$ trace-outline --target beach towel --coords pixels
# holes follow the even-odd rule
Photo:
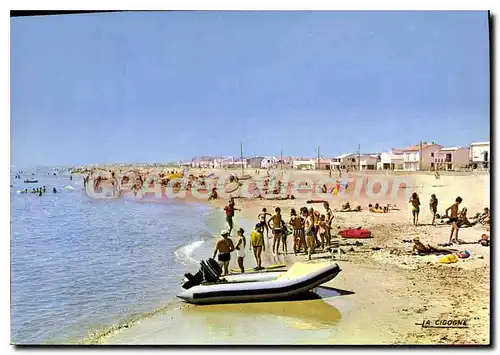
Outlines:
[[[450,254],[445,256],[444,256],[439,259],[439,262],[442,263],[448,264],[452,263],[456,263],[458,261],[458,257],[454,254]]]

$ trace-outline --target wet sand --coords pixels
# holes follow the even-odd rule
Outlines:
[[[474,244],[457,246],[471,251],[471,257],[448,265],[439,263],[437,255],[421,256],[410,255],[411,244],[403,241],[418,235],[424,243],[438,244],[448,242],[450,226],[446,225],[431,226],[428,202],[431,193],[435,193],[439,200],[438,213],[444,211],[460,194],[471,216],[489,204],[487,186],[490,181],[483,176],[442,176],[438,181],[432,175],[414,175],[415,186],[411,189],[419,193],[422,205],[421,226],[412,226],[409,205],[401,201],[397,205],[398,209],[385,214],[377,214],[366,211],[366,204],[382,201],[368,201],[364,196],[357,200],[350,198],[351,206],[362,205],[364,212],[335,213],[333,235],[339,228],[360,227],[371,229],[374,238],[360,241],[362,245],[344,245],[342,259],[337,261],[343,271],[326,285],[339,289],[339,293],[318,289],[323,298],[319,300],[204,306],[187,306],[145,319],[110,336],[100,338],[94,342],[110,344],[489,344],[490,248]],[[260,210],[265,206],[270,213],[278,206],[282,208],[284,219],[288,220],[290,208],[308,206],[303,199],[276,201],[257,199],[236,199],[236,206],[244,211],[236,212],[235,226],[244,228],[248,236]],[[439,320],[467,319],[469,327],[464,329],[423,328],[415,324],[427,320]],[[264,258],[265,265],[283,262],[289,266],[297,260],[305,261],[305,255],[293,256],[290,237],[288,240],[289,255],[272,256],[269,242]],[[487,228],[480,226],[460,229],[459,239],[476,242],[484,232],[490,234]],[[313,263],[332,258],[326,253],[313,254]],[[247,252],[245,267],[254,267],[253,255]],[[332,208],[340,208],[341,198],[329,201]],[[227,201],[220,200],[210,203],[216,208],[222,208]],[[344,244],[357,241],[341,239]],[[235,256],[230,267],[236,268]],[[323,210],[319,203],[313,207]]]

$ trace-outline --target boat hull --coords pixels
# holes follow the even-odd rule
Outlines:
[[[278,277],[276,279],[259,281],[226,283],[210,285],[200,285],[191,288],[176,296],[189,303],[202,305],[203,304],[229,303],[248,302],[254,302],[278,300],[295,296],[311,290],[322,284],[331,280],[336,277],[341,270],[337,264],[331,264],[312,272],[296,277],[290,279]],[[287,273],[280,275],[285,277]]]

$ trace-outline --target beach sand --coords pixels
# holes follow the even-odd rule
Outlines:
[[[202,306],[184,306],[141,320],[133,325],[92,341],[93,343],[116,344],[366,344],[489,344],[490,284],[490,248],[474,244],[456,246],[471,252],[471,257],[452,264],[440,264],[436,255],[420,256],[410,255],[412,244],[403,241],[418,235],[424,243],[436,244],[448,242],[450,225],[430,226],[431,217],[428,206],[430,194],[435,193],[439,201],[438,213],[442,213],[460,195],[471,216],[489,205],[489,176],[469,174],[442,175],[437,181],[432,174],[413,174],[411,190],[419,194],[422,206],[419,226],[413,226],[408,201],[401,197],[397,202],[386,197],[371,201],[367,196],[348,197],[351,206],[362,205],[363,212],[334,213],[332,235],[342,228],[359,227],[370,229],[375,237],[359,241],[362,245],[346,245],[341,248],[346,252],[337,262],[343,271],[327,285],[339,291],[317,291],[325,297],[319,300]],[[305,199],[285,200],[272,200],[236,198],[236,207],[243,210],[236,212],[235,226],[244,228],[248,237],[262,207],[273,213],[275,207],[281,207],[285,221],[289,218],[290,207],[298,210],[303,205],[324,211],[321,204],[306,205]],[[288,267],[296,261],[308,262],[303,254],[294,257],[290,236],[288,242],[289,255],[272,256],[270,243],[264,256],[264,265],[284,262]],[[458,320],[467,319],[468,329],[423,328],[420,324],[426,320]],[[460,229],[459,238],[465,241],[477,241],[483,233],[490,233],[484,226]],[[366,205],[374,202],[395,204],[398,209],[382,214],[367,212]],[[306,178],[327,178],[328,174],[317,172],[289,172],[291,179]],[[332,258],[328,253],[316,253],[311,262],[320,262]],[[337,209],[346,198],[329,198],[330,206]],[[245,259],[246,268],[255,266],[252,254],[248,253]],[[210,202],[215,208],[223,208],[227,199]],[[236,260],[233,256],[230,267],[236,268]],[[341,240],[345,243],[353,243],[357,240]],[[395,178],[390,175],[381,175],[388,179]],[[266,176],[253,176],[261,180]]]

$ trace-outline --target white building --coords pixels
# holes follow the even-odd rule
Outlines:
[[[486,168],[489,166],[490,158],[490,142],[475,142],[471,143],[469,153],[470,151],[469,157],[469,161],[477,167],[481,167]]]
[[[466,167],[469,163],[469,158],[470,154],[469,152],[469,148],[463,147],[450,147],[448,148],[443,148],[438,151],[434,153],[434,165],[437,169],[442,170],[457,170]]]
[[[394,148],[387,152],[382,152],[380,156],[380,160],[377,165],[377,170],[404,170],[404,160],[403,149]]]
[[[427,170],[434,169],[434,153],[438,151],[443,148],[441,145],[433,143],[424,142],[421,147],[420,144],[412,146],[403,150],[403,155],[404,171],[410,171]],[[420,163],[422,164],[421,169],[420,168]],[[423,151],[421,156],[420,151]]]
[[[316,165],[316,161],[315,159],[303,158],[294,158],[292,162],[293,169],[302,170],[314,170]]]

